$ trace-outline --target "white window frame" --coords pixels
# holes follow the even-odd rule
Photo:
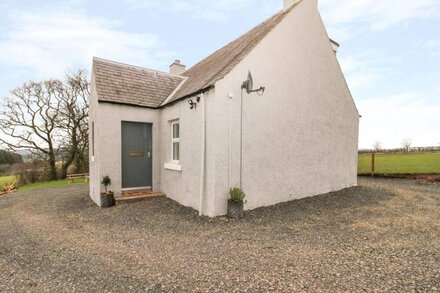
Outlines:
[[[180,163],[180,125],[179,120],[174,120],[176,121],[171,122],[171,164],[179,165]],[[179,145],[179,160],[174,160],[174,143],[178,143]],[[174,132],[173,134],[174,129],[174,125],[178,125],[179,129],[179,136],[178,138],[174,138]]]

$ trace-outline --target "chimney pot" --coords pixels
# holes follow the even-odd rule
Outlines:
[[[179,75],[183,74],[186,70],[186,66],[180,63],[182,62],[178,59],[176,59],[170,66],[170,73],[175,75]]]

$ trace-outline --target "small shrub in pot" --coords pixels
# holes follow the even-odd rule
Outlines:
[[[111,184],[111,180],[109,176],[107,175],[108,176],[104,176],[102,181],[101,184],[103,184],[105,189],[105,193],[101,193],[101,207],[105,208],[109,208],[115,206],[115,201],[114,194],[113,192],[108,190],[108,186],[112,185]]]
[[[227,207],[227,216],[230,218],[235,219],[239,219],[243,218],[244,214],[243,210],[245,194],[243,190],[241,188],[235,187],[230,189],[229,193],[229,197]]]

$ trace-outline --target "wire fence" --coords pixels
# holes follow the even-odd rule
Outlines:
[[[408,175],[421,174],[440,174],[440,150],[432,149],[426,149],[423,151],[413,151],[409,152],[400,150],[399,152],[365,152],[359,154],[358,167],[358,175],[385,175],[404,174]]]

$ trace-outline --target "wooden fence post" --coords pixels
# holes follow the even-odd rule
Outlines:
[[[376,153],[374,152],[372,152],[372,156],[371,167],[371,176],[374,177],[375,169],[375,161]]]

